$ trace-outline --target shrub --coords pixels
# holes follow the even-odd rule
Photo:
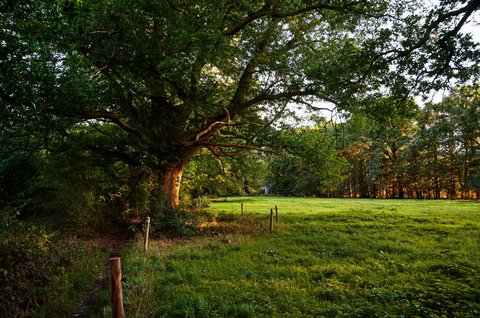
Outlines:
[[[58,233],[49,232],[40,227],[22,222],[10,217],[8,227],[4,227],[0,235],[0,317],[19,317],[46,305],[52,299],[52,287],[60,275],[64,274],[77,258],[85,262],[88,255],[85,244],[75,244],[74,249],[71,243],[62,240]],[[2,216],[2,222],[5,222],[7,212],[3,211]]]

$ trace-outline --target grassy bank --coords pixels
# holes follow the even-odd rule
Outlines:
[[[215,202],[211,209],[214,220],[209,224],[213,229],[198,237],[174,241],[158,240],[152,242],[150,251],[144,254],[140,241],[131,246],[122,259],[125,278],[124,293],[127,316],[138,317],[403,317],[476,317],[480,315],[480,203],[470,201],[428,201],[309,199],[266,197],[229,198],[226,202]],[[280,222],[271,235],[268,230],[268,212],[275,204],[280,208]],[[108,292],[99,301],[95,316],[104,317],[109,315]],[[240,202],[243,202],[248,216],[240,217]]]
[[[69,317],[75,312],[78,305],[86,296],[91,289],[93,281],[102,271],[108,255],[105,249],[98,246],[81,244],[69,244],[68,248],[72,250],[69,253],[70,261],[68,267],[49,277],[50,283],[43,289],[45,302],[39,309],[35,308],[26,316],[31,317]]]

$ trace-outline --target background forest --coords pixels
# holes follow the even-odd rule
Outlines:
[[[354,114],[342,123],[327,122],[323,119],[319,120],[317,126],[298,128],[284,134],[287,147],[281,156],[272,158],[268,163],[269,176],[267,180],[272,187],[274,193],[296,196],[301,195],[327,197],[395,198],[438,199],[443,198],[454,199],[458,198],[467,199],[479,198],[480,163],[479,150],[480,122],[479,93],[478,86],[456,88],[439,103],[429,103],[421,108],[412,100],[399,103],[390,99],[380,99],[365,112]]]

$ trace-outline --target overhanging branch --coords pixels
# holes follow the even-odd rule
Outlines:
[[[200,145],[205,147],[211,151],[215,155],[221,157],[236,156],[244,153],[248,151],[254,151],[272,153],[278,153],[274,149],[264,148],[243,144],[231,144],[211,142],[205,142]],[[239,149],[236,151],[225,151],[220,148],[226,148]]]
[[[229,108],[234,113],[242,109],[239,104],[243,103],[245,97],[253,81],[253,75],[254,75],[258,60],[261,55],[266,52],[268,44],[268,34],[266,34],[264,38],[260,42],[258,47],[254,53],[252,57],[245,67],[240,78],[234,95],[230,103]]]
[[[278,11],[272,3],[272,1],[266,1],[265,5],[260,9],[248,15],[233,25],[229,28],[223,31],[223,35],[229,36],[234,35],[240,31],[244,28],[249,24],[257,19],[265,16],[269,16],[273,18],[282,18],[294,16],[307,12],[321,10],[329,10],[343,12],[353,9],[351,8],[366,1],[354,1],[344,6],[337,6],[325,4],[307,6],[303,8],[297,10],[286,12],[282,12]]]
[[[138,137],[142,142],[148,142],[149,140],[148,136],[138,129],[128,124],[122,119],[119,116],[107,111],[91,111],[85,113],[85,116],[91,119],[105,119],[112,122],[125,131],[134,135]]]
[[[464,14],[464,15],[454,29],[446,33],[438,42],[439,46],[443,47],[447,40],[456,35],[457,35],[460,30],[467,20],[474,12],[480,8],[480,0],[472,0],[465,5],[465,6],[458,9],[441,14],[436,19],[425,26],[425,30],[422,37],[414,44],[408,48],[404,50],[391,50],[381,53],[381,55],[386,55],[396,53],[395,58],[403,57],[407,56],[416,50],[423,46],[430,40],[432,32],[440,26],[444,22],[451,18]]]

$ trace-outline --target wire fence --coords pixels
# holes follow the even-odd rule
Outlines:
[[[183,217],[181,217],[177,220],[151,220],[150,225],[157,227],[169,226],[176,224],[179,220],[186,224],[195,224],[210,223],[214,222],[219,223],[227,223],[238,222],[242,223],[246,221],[253,222],[257,221],[259,222],[270,219],[270,213],[266,214],[255,212],[251,212],[247,213],[242,203],[241,208],[241,214],[236,213],[238,210],[233,210],[229,213],[224,212],[217,215],[206,214],[200,215],[195,215],[195,213],[190,213]],[[275,223],[279,223],[279,210],[277,205],[269,210],[274,211],[274,217]],[[145,217],[140,224],[141,225],[146,226],[146,222],[147,218]]]

